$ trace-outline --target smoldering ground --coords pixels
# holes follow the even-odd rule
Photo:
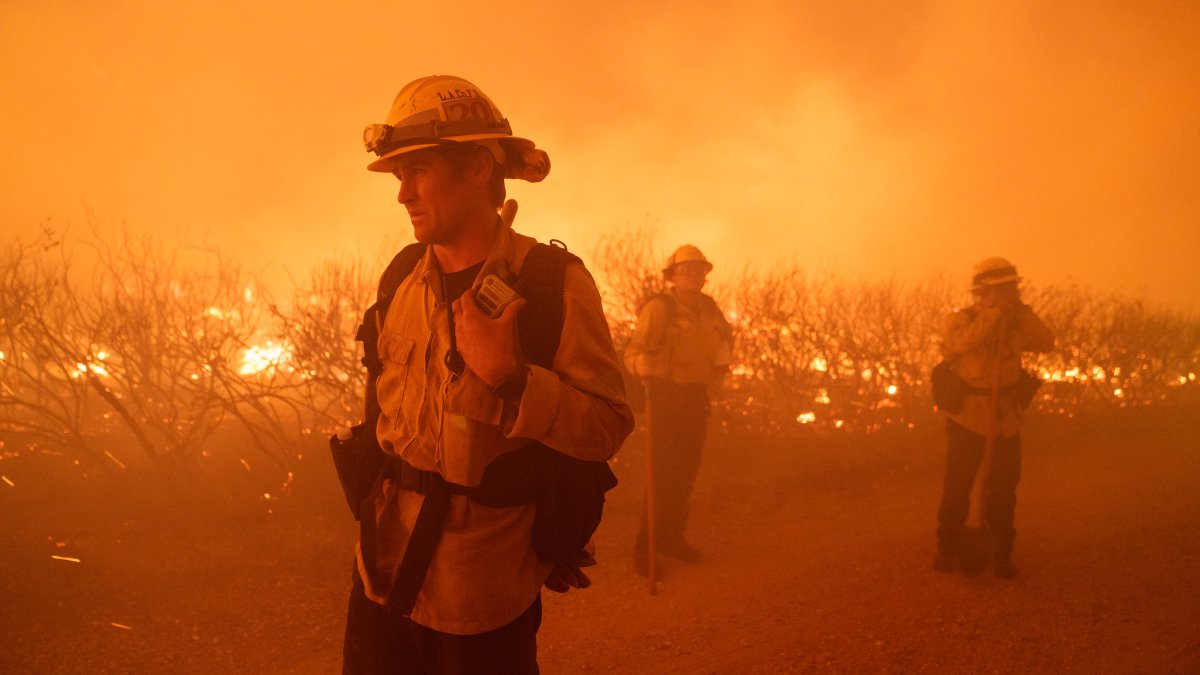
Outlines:
[[[543,672],[1067,672],[1192,673],[1200,663],[1194,630],[1200,611],[1197,575],[1188,573],[1197,557],[1198,458],[1187,439],[1195,434],[1195,409],[1159,414],[1148,409],[1079,419],[1039,418],[1026,430],[1026,458],[1018,508],[1017,581],[940,574],[931,569],[933,515],[940,486],[941,439],[935,427],[862,439],[811,437],[791,445],[723,435],[714,427],[696,491],[690,535],[707,557],[699,566],[662,559],[662,581],[654,597],[632,569],[632,544],[641,503],[640,432],[632,437],[614,467],[623,484],[610,496],[589,591],[545,595],[546,613],[539,639]],[[65,489],[49,501],[4,498],[4,647],[0,661],[10,672],[208,672],[337,673],[354,527],[327,465],[307,475],[296,496],[270,520],[221,524],[118,512],[110,502],[88,498],[87,486],[54,480]]]

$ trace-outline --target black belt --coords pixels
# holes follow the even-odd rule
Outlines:
[[[992,390],[989,388],[969,386],[964,387],[968,395],[989,396]],[[1003,395],[1014,393],[1020,384],[1014,382],[1013,384],[1005,385],[1000,387],[997,392],[998,394]]]
[[[449,494],[471,495],[473,488],[445,481],[438,472],[419,469],[413,466],[403,459],[398,457],[393,457],[387,462],[382,477],[395,483],[402,489],[412,491],[424,495],[429,495],[433,491],[445,488]]]

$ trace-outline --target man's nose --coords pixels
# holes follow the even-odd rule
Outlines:
[[[398,202],[401,204],[406,204],[412,201],[415,197],[414,192],[411,188],[409,182],[401,181],[398,193]]]

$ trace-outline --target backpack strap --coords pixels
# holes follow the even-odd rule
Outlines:
[[[528,305],[518,316],[518,330],[523,351],[530,362],[548,369],[552,367],[554,358],[560,344],[564,320],[564,288],[566,267],[572,262],[583,262],[576,256],[568,252],[565,246],[553,239],[551,244],[538,243],[529,252],[523,262],[515,289],[527,300]]]
[[[417,242],[406,246],[393,258],[381,276],[377,293],[376,305],[380,307],[381,318],[386,312],[400,284],[412,271],[420,259],[424,256],[427,249],[427,244]]]

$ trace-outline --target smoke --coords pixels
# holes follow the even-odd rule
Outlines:
[[[858,274],[918,276],[937,269],[965,277],[974,261],[996,254],[1012,258],[1031,281],[1080,283],[1192,308],[1200,288],[1191,266],[1200,255],[1200,134],[1193,121],[1200,116],[1200,10],[1181,3],[1065,2],[746,2],[716,9],[689,3],[455,3],[452,9],[369,1],[320,8],[289,3],[9,2],[0,9],[0,107],[3,123],[0,214],[6,231],[28,234],[44,219],[80,228],[84,203],[104,222],[209,240],[257,262],[302,271],[334,249],[368,252],[410,235],[389,177],[367,173],[358,134],[365,124],[382,120],[395,91],[406,81],[430,73],[461,74],[490,94],[521,134],[549,150],[555,167],[546,183],[509,187],[522,206],[518,227],[540,238],[557,237],[585,255],[601,234],[629,223],[655,223],[663,250],[687,241],[700,245],[724,270],[786,258],[806,266],[837,266]]]

